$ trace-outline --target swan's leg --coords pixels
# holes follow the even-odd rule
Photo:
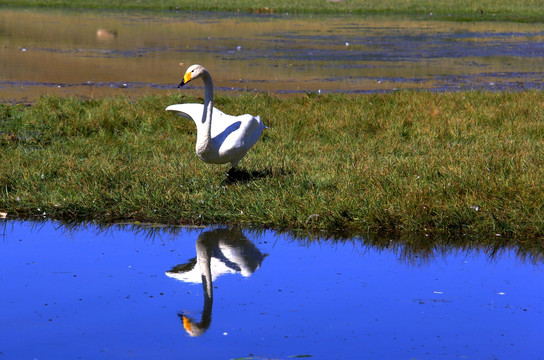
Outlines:
[[[239,171],[237,170],[237,166],[240,160],[241,159],[236,160],[231,162],[231,167],[227,173],[227,178],[229,178],[231,180],[237,180],[237,178],[239,175]]]

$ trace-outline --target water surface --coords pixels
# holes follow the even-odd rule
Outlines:
[[[447,249],[417,253],[394,245],[377,248],[358,238],[343,242],[297,240],[277,233],[204,228],[176,229],[121,226],[102,228],[90,225],[71,228],[53,222],[31,223],[4,221],[0,223],[0,281],[2,288],[0,299],[0,358],[5,359],[241,359],[286,359],[296,357],[319,359],[543,359],[542,326],[544,319],[544,268],[541,254],[516,254],[516,249],[486,251]]]
[[[338,92],[357,93],[412,88],[439,90],[478,89],[544,89],[542,73],[544,66],[544,31],[541,25],[497,22],[461,23],[353,16],[244,15],[240,14],[168,12],[158,13],[131,13],[33,11],[0,9],[0,101],[28,101],[45,92],[89,97],[121,93],[131,95],[174,91],[186,66],[195,63],[203,64],[210,70],[220,91],[265,91],[273,93]],[[179,68],[179,63],[184,63],[184,69]]]

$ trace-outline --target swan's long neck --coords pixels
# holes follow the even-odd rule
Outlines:
[[[199,156],[203,155],[212,149],[211,132],[211,127],[213,108],[213,84],[212,79],[209,73],[205,71],[202,76],[205,88],[205,92],[204,111],[203,111],[201,123],[199,131],[197,133],[197,138],[196,151]]]
[[[202,234],[196,242],[197,258],[197,263],[200,268],[204,293],[204,306],[200,322],[196,322],[185,315],[178,315],[182,318],[183,326],[190,336],[199,336],[206,332],[210,325],[212,320],[213,290],[211,267],[211,260],[213,249],[213,239],[211,245],[209,240],[208,242],[200,237],[206,238],[205,234]]]
[[[200,325],[204,330],[208,328],[211,322],[212,318],[213,292],[213,278],[211,270],[211,261],[213,250],[213,245],[208,241],[202,241],[198,240],[196,244],[197,253],[197,257],[201,272],[204,295],[204,305]]]

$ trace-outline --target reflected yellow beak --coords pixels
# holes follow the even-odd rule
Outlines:
[[[183,324],[184,329],[189,333],[193,332],[192,331],[191,321],[186,316],[182,316]]]

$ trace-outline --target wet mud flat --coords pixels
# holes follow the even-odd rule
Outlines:
[[[348,16],[241,15],[216,13],[191,13],[175,12],[149,13],[32,11],[1,9],[0,15],[0,101],[29,101],[44,93],[89,97],[121,94],[134,95],[174,91],[182,73],[179,63],[189,64],[200,63],[212,71],[217,89],[224,92],[257,91],[286,94],[338,92],[355,93],[390,91],[397,89],[425,89],[441,91],[475,89],[512,90],[544,88],[541,72],[544,65],[544,32],[539,24],[502,23],[462,23]]]
[[[3,359],[46,358],[96,359],[115,358],[286,359],[296,357],[320,359],[374,358],[463,359],[538,359],[542,357],[541,326],[544,320],[544,272],[542,254],[518,253],[515,248],[470,250],[457,248],[426,250],[408,249],[396,246],[376,248],[359,237],[339,242],[321,240],[295,239],[285,234],[216,228],[176,228],[129,226],[100,227],[93,225],[67,226],[51,222],[34,223],[1,220],[0,225],[0,279],[3,289],[0,299],[0,354]]]

